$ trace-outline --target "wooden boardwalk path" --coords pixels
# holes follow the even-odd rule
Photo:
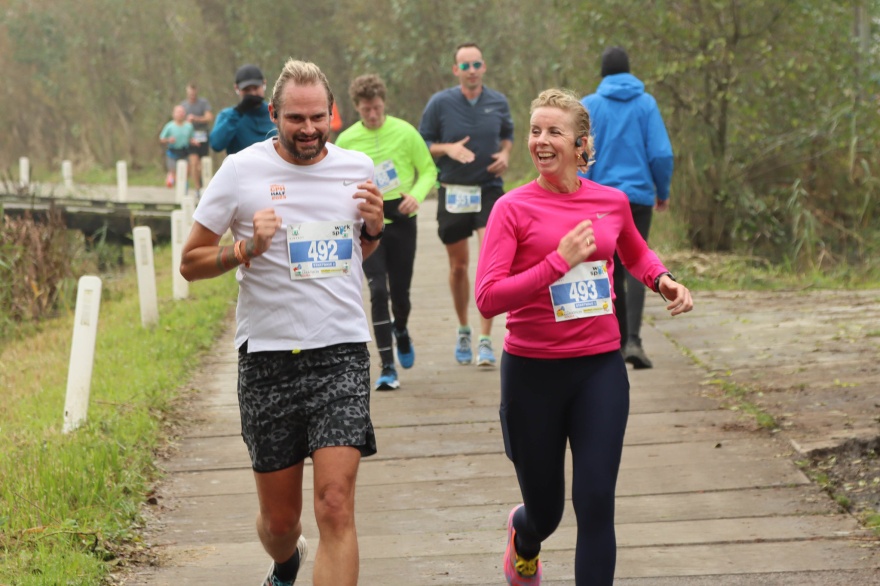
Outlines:
[[[880,562],[855,519],[844,513],[794,464],[789,443],[771,434],[743,430],[738,414],[721,408],[716,400],[703,395],[705,376],[658,328],[646,325],[642,333],[656,368],[631,372],[631,411],[617,493],[618,583],[630,585],[877,584]],[[415,368],[400,372],[402,387],[395,392],[373,393],[372,410],[380,452],[361,463],[357,493],[357,520],[361,558],[361,585],[505,584],[501,568],[508,511],[520,501],[517,480],[504,452],[498,418],[499,370],[457,365],[452,358],[455,324],[448,288],[446,255],[436,235],[435,201],[427,201],[420,215],[411,330],[417,353]],[[138,569],[125,583],[157,585],[258,585],[270,561],[257,540],[254,524],[257,503],[246,449],[240,437],[236,393],[236,356],[229,330],[194,374],[195,409],[203,418],[180,438],[178,454],[162,464],[169,474],[160,491],[162,508],[148,537],[163,561],[160,567]],[[570,502],[560,528],[543,546],[545,585],[573,584],[575,524]],[[311,504],[311,467],[307,463],[303,527],[313,553],[319,543]],[[659,322],[666,319],[659,299],[649,296],[647,312]],[[500,355],[504,330],[500,317],[492,335]],[[311,584],[311,563],[307,563],[296,584]]]

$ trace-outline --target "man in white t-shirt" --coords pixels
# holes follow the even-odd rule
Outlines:
[[[314,585],[356,585],[359,565],[354,516],[355,481],[360,458],[377,452],[369,411],[369,331],[361,294],[362,260],[375,250],[384,227],[382,194],[372,183],[374,168],[369,156],[328,144],[333,96],[326,78],[315,64],[290,59],[276,82],[269,108],[279,134],[227,157],[207,188],[194,215],[194,226],[182,253],[181,272],[188,280],[212,278],[236,267],[239,292],[235,343],[239,351],[238,389],[243,437],[252,460],[260,508],[257,518],[258,537],[274,561],[263,583],[270,586],[292,585],[308,551],[301,525],[303,465],[309,455],[314,465],[315,514],[321,537],[313,572]],[[220,238],[230,228],[236,241],[230,246],[220,246]]]

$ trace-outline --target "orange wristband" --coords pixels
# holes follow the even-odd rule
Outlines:
[[[246,268],[250,268],[250,259],[245,257],[244,253],[241,249],[245,241],[243,240],[234,243],[233,247],[235,256],[239,263],[244,265]]]

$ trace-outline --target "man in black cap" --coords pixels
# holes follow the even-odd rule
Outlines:
[[[645,91],[644,83],[631,74],[628,56],[622,47],[608,47],[602,55],[601,72],[603,79],[596,92],[583,98],[582,103],[589,112],[596,153],[594,163],[583,176],[600,184],[618,188],[627,195],[636,227],[644,239],[648,238],[653,209],[662,212],[668,208],[671,178],[673,170],[673,152],[666,128],[655,99]],[[643,348],[640,335],[646,287],[626,271],[615,253],[613,277],[615,296],[614,307],[619,323],[624,359],[638,369],[653,367]]]
[[[276,128],[270,117],[268,106],[264,101],[266,83],[264,75],[256,65],[245,64],[236,71],[234,88],[236,93],[242,99],[236,106],[223,109],[218,116],[209,138],[211,146],[216,152],[226,150],[228,154],[233,154],[257,142],[262,141],[276,133]]]

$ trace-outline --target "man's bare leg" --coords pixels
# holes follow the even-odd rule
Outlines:
[[[355,586],[358,580],[359,568],[359,554],[354,513],[355,482],[360,458],[359,449],[347,446],[320,448],[312,455],[314,465],[314,504],[316,519],[320,533],[320,540],[314,563],[313,586]]]
[[[484,336],[490,336],[493,322],[493,318],[485,318],[481,316],[480,321],[480,334]],[[485,228],[477,228],[477,236],[479,248],[478,251],[478,258],[481,251],[485,232]]]
[[[303,461],[293,466],[279,471],[267,473],[254,473],[260,506],[256,521],[258,535],[265,550],[276,562],[282,563],[290,559],[296,549],[297,541],[301,533]]]
[[[446,246],[449,262],[449,284],[457,317],[461,326],[468,325],[468,309],[470,288],[468,271],[469,255],[468,239],[464,239]]]

